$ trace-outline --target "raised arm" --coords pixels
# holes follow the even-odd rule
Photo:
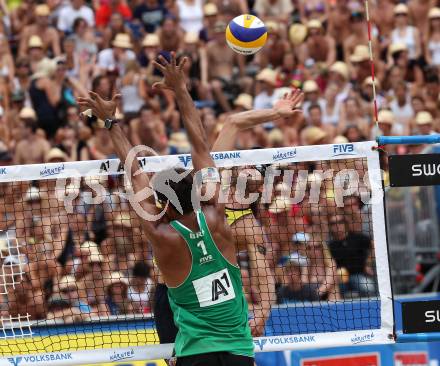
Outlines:
[[[175,54],[171,52],[171,59],[169,63],[164,57],[159,56],[160,63],[154,61],[155,66],[161,71],[164,77],[162,82],[154,84],[154,88],[170,89],[174,91],[185,129],[192,147],[191,152],[193,166],[196,171],[200,171],[204,168],[215,167],[215,164],[210,154],[206,136],[199,114],[187,89],[183,70],[184,64],[188,61],[186,57],[181,60],[178,65],[176,63]]]
[[[226,122],[212,148],[213,151],[226,151],[234,149],[237,136],[240,131],[268,122],[277,120],[281,118],[292,118],[296,120],[302,116],[302,112],[300,106],[304,98],[303,94],[300,89],[295,89],[289,94],[285,93],[284,97],[277,102],[272,109],[254,110],[239,113],[229,116]]]
[[[115,116],[117,101],[120,95],[115,95],[111,101],[105,101],[96,93],[89,91],[91,98],[78,98],[78,104],[82,107],[91,109],[94,116],[104,121],[108,119],[115,120]],[[117,123],[113,123],[109,130],[110,135],[117,154],[121,162],[125,164],[128,158],[132,157],[130,153],[133,147],[124,133],[122,129]],[[131,162],[130,170],[125,173],[130,174],[132,187],[135,194],[139,193],[149,186],[149,180],[148,175],[140,170],[141,168],[138,162],[136,153],[135,157]],[[160,214],[160,209],[156,206],[154,198],[151,194],[147,199],[137,200],[143,210],[150,216]],[[159,220],[148,221],[146,217],[142,222],[147,236],[150,239],[156,235],[155,227],[162,222]],[[143,218],[137,210],[134,211]]]

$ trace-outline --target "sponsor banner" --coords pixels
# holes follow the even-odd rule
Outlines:
[[[320,348],[358,345],[381,344],[390,344],[395,342],[390,336],[388,332],[384,329],[376,329],[370,330],[348,331],[342,332],[322,333],[308,334],[292,336],[282,336],[262,337],[254,338],[255,352],[266,352],[288,350],[302,350]]]
[[[336,144],[332,145],[332,155],[333,157],[340,156],[353,156],[358,155],[357,150],[356,152],[355,144],[351,143],[346,143],[348,144]]]
[[[372,141],[358,143],[277,148],[268,149],[216,152],[210,153],[217,167],[223,167],[247,165],[272,164],[283,162],[310,161],[332,160],[378,156],[377,152],[371,149],[378,145]],[[57,163],[22,165],[0,167],[0,182],[25,181],[45,179],[68,178],[74,176],[107,175],[122,174],[125,168],[118,159]],[[152,172],[174,167],[192,169],[192,161],[190,153],[182,155],[156,156],[137,158],[145,171]]]
[[[418,186],[423,186],[440,185],[440,160],[438,154],[417,154],[415,155],[393,155],[389,156],[390,185],[393,187]]]
[[[358,354],[338,356],[327,357],[311,358],[303,359],[301,362],[301,366],[342,366],[340,365],[349,366],[381,366],[379,353],[372,353],[370,354]]]
[[[394,366],[429,366],[429,357],[427,352],[398,352],[394,354]]]
[[[402,322],[403,324],[402,329],[405,334],[419,333],[440,332],[440,300],[435,300],[431,301],[402,302]]]

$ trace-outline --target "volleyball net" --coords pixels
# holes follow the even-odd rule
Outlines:
[[[226,217],[235,239],[251,323],[260,324],[261,336],[254,339],[256,352],[363,344],[381,344],[393,342],[393,310],[386,241],[382,185],[378,153],[373,142],[212,153],[213,157],[222,174],[222,198],[229,209]],[[172,354],[172,344],[160,345],[155,329],[153,300],[156,285],[160,280],[151,249],[130,200],[130,187],[125,183],[123,165],[117,160],[110,160],[4,167],[0,176],[0,251],[0,365],[55,364],[66,365],[166,358]],[[192,169],[190,155],[140,157],[141,167],[151,174],[173,167]]]

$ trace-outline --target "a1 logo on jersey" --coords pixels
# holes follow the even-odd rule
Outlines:
[[[201,307],[205,307],[221,303],[235,298],[235,293],[228,270],[224,269],[217,272],[193,281],[193,285]]]

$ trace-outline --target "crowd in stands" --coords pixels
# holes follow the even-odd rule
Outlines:
[[[301,88],[305,95],[302,119],[273,121],[240,133],[235,144],[237,149],[245,149],[355,142],[372,139],[379,135],[431,134],[440,131],[440,0],[370,0],[371,32],[375,75],[372,79],[364,0],[70,0],[0,0],[0,165],[50,163],[115,158],[115,151],[107,131],[81,117],[75,98],[88,96],[90,89],[106,99],[119,92],[123,96],[116,116],[132,143],[150,146],[160,155],[188,153],[190,148],[172,92],[153,89],[152,85],[162,77],[151,62],[174,51],[180,57],[189,57],[185,67],[188,88],[201,116],[209,140],[212,144],[232,113],[269,108],[290,89]],[[117,194],[124,188],[120,177],[95,177],[107,192],[100,205],[87,204],[85,197],[93,195],[89,182],[83,179],[80,187],[69,186],[65,189],[78,196],[69,213],[57,200],[54,181],[0,183],[0,230],[16,239],[0,238],[2,273],[0,283],[0,316],[7,318],[29,313],[32,319],[62,319],[67,322],[112,315],[149,313],[157,279],[150,249],[145,243],[138,220],[126,201]],[[256,207],[256,216],[266,230],[272,266],[277,282],[277,301],[335,300],[348,296],[374,296],[377,292],[374,269],[368,211],[356,197],[350,197],[343,211],[335,211],[327,201],[297,207],[284,205],[286,188],[279,185],[271,204]],[[244,13],[254,13],[265,22],[269,35],[265,46],[257,55],[247,57],[234,53],[225,42],[225,29],[230,19]],[[252,274],[246,267],[245,252],[242,261],[243,280],[250,302],[254,296]],[[423,145],[404,148],[386,147],[391,152],[421,151]],[[355,261],[347,262],[343,247],[349,247]],[[373,100],[376,95],[377,121]]]

